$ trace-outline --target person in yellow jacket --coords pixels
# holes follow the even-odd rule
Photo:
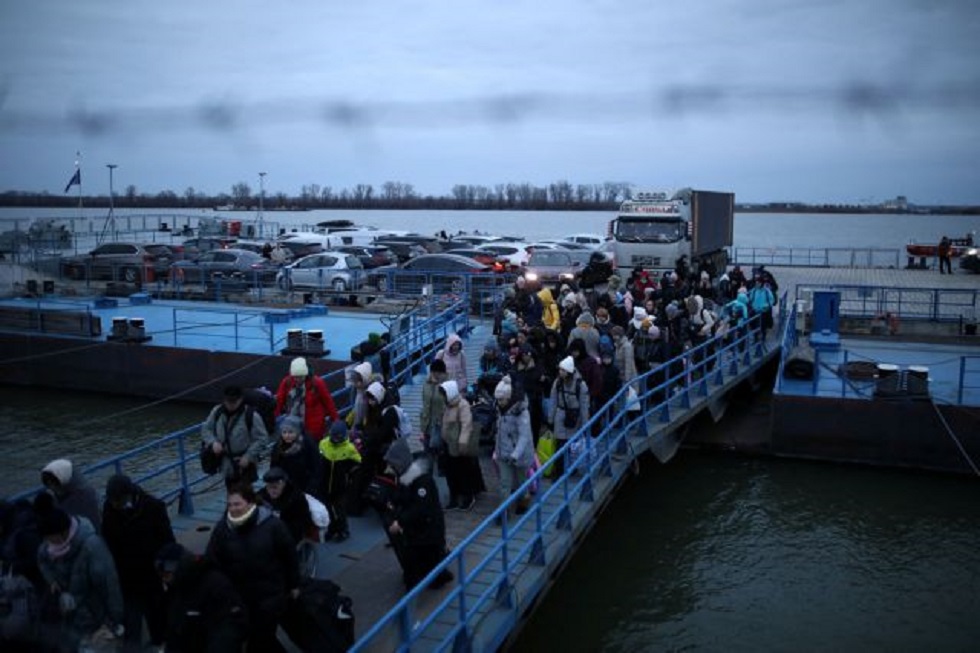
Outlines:
[[[557,331],[560,327],[560,314],[558,304],[554,299],[550,288],[544,288],[538,292],[538,296],[542,303],[543,307],[543,311],[542,320],[545,328]]]
[[[331,425],[329,436],[320,441],[319,450],[324,462],[320,495],[324,501],[330,514],[330,524],[324,540],[336,539],[338,541],[346,540],[349,536],[346,506],[348,487],[353,487],[352,472],[361,462],[361,455],[349,438],[347,426],[344,421],[336,421]]]

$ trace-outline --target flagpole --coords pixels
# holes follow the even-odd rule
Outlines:
[[[79,225],[83,224],[83,210],[82,187],[80,172],[80,166],[81,156],[80,151],[76,151],[75,167],[78,174],[79,174],[78,193],[78,209]],[[77,231],[74,228],[73,231]]]

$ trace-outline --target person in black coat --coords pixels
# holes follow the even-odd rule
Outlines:
[[[428,462],[425,458],[413,459],[406,439],[399,439],[390,446],[384,459],[393,472],[398,475],[398,485],[387,507],[390,512],[391,520],[388,526],[388,532],[393,538],[393,543],[400,551],[400,559],[403,569],[403,579],[407,590],[415,587],[446,555],[445,521],[437,487],[430,471]],[[453,579],[453,574],[446,569],[436,578],[431,587],[438,588]]]
[[[284,651],[276,636],[276,631],[287,606],[289,596],[295,598],[299,592],[299,563],[295,544],[287,526],[266,507],[257,505],[255,492],[249,484],[234,484],[228,489],[226,514],[216,525],[208,544],[206,555],[222,572],[230,578],[244,601],[248,611],[248,649],[268,653]]]
[[[241,653],[248,627],[247,611],[243,600],[230,580],[207,558],[190,553],[177,543],[164,546],[157,554],[156,568],[168,600],[168,613],[165,643],[167,653]]]
[[[151,644],[159,647],[164,641],[166,626],[166,614],[163,591],[158,579],[154,563],[156,554],[164,545],[175,541],[165,503],[147,493],[127,476],[119,474],[111,477],[106,484],[106,498],[102,514],[102,535],[115,563],[124,600],[124,651],[142,651],[143,621],[145,617]]]
[[[283,469],[278,467],[271,467],[263,476],[265,486],[258,493],[259,502],[270,509],[276,517],[285,523],[294,541],[294,545],[298,545],[304,538],[313,538],[317,529],[313,521],[309,506],[303,491],[294,485],[291,479]]]
[[[270,460],[270,467],[279,467],[286,473],[292,486],[311,495],[318,496],[322,467],[316,444],[304,433],[301,418],[291,415],[283,418],[279,426],[279,436],[272,449]]]

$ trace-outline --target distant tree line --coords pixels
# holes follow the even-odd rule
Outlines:
[[[243,181],[233,184],[229,193],[210,195],[188,186],[181,195],[168,189],[155,194],[139,193],[135,185],[130,185],[114,197],[114,207],[119,208],[198,208],[233,207],[239,210],[257,210],[261,205],[267,210],[360,209],[557,210],[612,210],[631,195],[631,184],[623,182],[607,182],[600,184],[573,184],[562,179],[542,187],[529,183],[500,183],[493,186],[456,184],[448,195],[420,195],[410,183],[387,181],[377,188],[370,184],[358,184],[350,188],[335,189],[331,186],[313,183],[302,186],[298,195],[290,195],[284,192],[266,193],[263,199],[251,185]],[[0,206],[77,207],[77,194],[55,194],[43,192],[8,191],[0,194]],[[83,195],[82,204],[88,207],[109,207],[109,195]]]

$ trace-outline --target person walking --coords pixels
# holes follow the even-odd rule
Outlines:
[[[509,376],[503,376],[493,393],[499,409],[499,415],[494,455],[500,476],[499,497],[501,504],[526,481],[527,471],[533,463],[535,452],[531,430],[530,415],[525,397],[513,387]],[[523,513],[527,507],[529,497],[522,497],[516,509],[517,514]]]
[[[155,558],[155,567],[167,598],[168,611],[165,650],[180,653],[241,653],[248,628],[248,617],[245,604],[229,578],[206,557],[192,554],[178,543],[163,546]]]
[[[437,465],[441,465],[439,459],[444,449],[442,433],[442,427],[443,415],[446,409],[445,396],[440,390],[440,385],[449,379],[445,362],[439,359],[434,359],[430,365],[429,373],[422,387],[422,403],[420,417],[420,428],[425,440],[425,447],[430,456]]]
[[[354,471],[361,463],[361,455],[349,438],[346,422],[338,421],[331,425],[329,437],[321,441],[319,448],[325,466],[322,476],[322,485],[319,493],[326,503],[330,516],[330,525],[324,539],[342,541],[348,539],[350,535],[347,516],[348,493],[354,482]]]
[[[279,425],[279,435],[272,449],[270,459],[270,467],[279,467],[286,473],[292,485],[303,492],[317,496],[320,488],[321,460],[315,443],[304,434],[301,419],[296,416],[290,415],[283,418]]]
[[[383,459],[398,477],[398,485],[387,507],[391,519],[387,527],[389,535],[399,539],[400,559],[403,569],[403,579],[407,590],[413,589],[446,556],[445,521],[437,487],[429,469],[429,462],[424,458],[413,459],[408,443],[405,439],[398,439],[388,449]],[[429,587],[438,589],[454,578],[453,574],[446,568]]]
[[[299,417],[302,421],[306,434],[317,444],[323,439],[327,428],[327,420],[336,421],[339,417],[333,398],[323,379],[314,374],[311,375],[307,361],[300,356],[291,361],[289,374],[282,379],[276,394],[277,403],[275,413],[277,417],[291,415]]]
[[[103,539],[97,535],[91,522],[86,517],[69,515],[63,508],[52,505],[42,507],[38,505],[38,530],[44,541],[37,554],[39,567],[49,592],[42,600],[42,604],[56,606],[57,621],[42,623],[42,641],[49,645],[43,649],[69,653],[82,649],[97,635],[119,640],[124,634],[124,603],[116,568],[112,556]]]
[[[486,490],[479,462],[479,438],[473,434],[471,409],[468,401],[460,393],[457,384],[453,379],[440,384],[440,391],[445,405],[441,428],[446,448],[446,479],[449,490],[449,502],[445,510],[471,510],[475,503],[477,494]]]
[[[214,528],[206,549],[206,555],[232,582],[246,605],[248,618],[247,650],[273,653],[285,651],[277,638],[276,631],[287,606],[289,597],[295,598],[299,592],[299,564],[295,544],[287,526],[266,507],[257,505],[256,493],[249,483],[237,483],[228,488],[226,513]]]
[[[43,485],[54,498],[59,506],[71,515],[86,517],[99,533],[101,527],[101,515],[98,498],[96,491],[86,480],[83,474],[75,468],[71,460],[65,459],[57,459],[48,463],[41,471],[41,480]]]
[[[467,365],[461,337],[455,333],[450,333],[447,338],[445,348],[436,353],[435,358],[444,362],[446,366],[446,372],[449,379],[454,379],[461,390],[465,392],[468,385],[467,373],[466,369]]]
[[[549,403],[550,409],[550,420],[556,440],[557,459],[555,463],[556,476],[560,477],[564,470],[564,455],[561,451],[576,432],[588,421],[589,415],[590,400],[588,387],[577,370],[572,356],[568,356],[559,363],[559,375],[553,384]]]
[[[937,252],[939,261],[940,274],[952,274],[951,261],[951,251],[952,247],[950,239],[945,234],[941,239],[937,248]]]
[[[221,470],[227,486],[240,480],[253,483],[258,479],[257,464],[263,449],[266,445],[269,437],[262,419],[244,404],[242,387],[233,385],[224,388],[223,401],[211,410],[201,429],[203,443],[211,448],[214,453],[221,457]]]
[[[103,538],[114,560],[124,601],[124,651],[143,651],[143,621],[145,617],[151,645],[159,647],[164,644],[166,632],[166,610],[163,589],[157,579],[155,556],[164,545],[176,542],[165,503],[147,493],[127,476],[119,474],[111,477],[106,484],[106,499],[103,509]]]

